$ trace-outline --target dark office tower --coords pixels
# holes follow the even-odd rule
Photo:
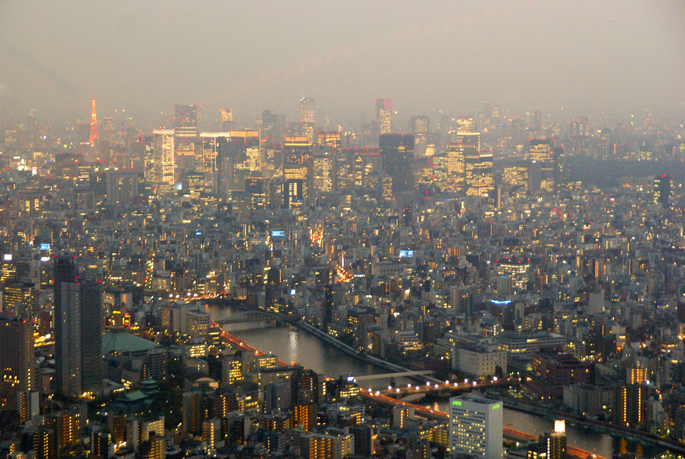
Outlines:
[[[540,190],[544,192],[554,192],[555,188],[554,176],[555,164],[555,156],[553,139],[548,139],[542,140],[538,139],[530,140],[529,159],[540,164],[541,178]]]
[[[116,140],[116,128],[113,117],[104,117],[102,124],[102,135],[101,142],[106,142],[108,147],[112,147]]]
[[[277,132],[277,115],[271,113],[271,110],[265,109],[262,114],[262,137],[267,138],[273,141],[280,139],[280,133]]]
[[[644,386],[636,384],[618,386],[615,390],[613,411],[614,423],[621,426],[633,427],[644,424],[644,412],[645,408],[644,404],[646,392]]]
[[[35,375],[34,364],[33,321],[0,315],[0,411],[9,410],[17,410],[18,391],[34,391],[34,381]]]
[[[426,116],[412,116],[409,122],[409,129],[415,138],[415,151],[417,156],[420,157],[425,155],[428,142],[428,136],[430,129],[430,119]]]
[[[218,180],[220,175],[219,166],[221,160],[218,155],[219,147],[219,138],[223,138],[226,144],[230,136],[230,132],[210,132],[200,134],[200,140],[202,159],[201,171],[204,176],[204,182],[206,187],[211,187],[213,193],[218,195],[219,184]],[[196,168],[196,172],[199,172]]]
[[[661,174],[659,175],[655,175],[653,184],[654,196],[654,204],[660,204],[665,207],[669,205],[672,192],[672,174]]]
[[[78,280],[73,258],[61,257],[55,260],[54,302],[55,338],[55,368],[56,392],[68,396],[80,397],[83,393],[93,391],[102,383],[101,348],[102,322],[101,288],[99,283]]]
[[[284,187],[283,191],[284,207],[288,209],[307,205],[310,187],[309,184],[311,173],[312,145],[306,137],[286,137],[285,140],[283,154],[283,167]]]
[[[534,113],[533,120],[533,130],[538,133],[541,132],[542,126],[541,116],[541,112],[536,110]]]
[[[198,133],[197,124],[197,105],[192,105],[188,106],[182,105],[175,105],[175,121],[174,132],[175,160],[176,168],[182,171],[194,171],[196,147]]]
[[[412,225],[412,204],[410,203],[404,207],[403,212],[403,223],[405,227],[411,227]]]
[[[66,321],[68,310],[66,299],[63,301],[63,290],[67,290],[68,285],[76,281],[76,269],[73,257],[59,257],[54,260],[54,280],[53,284],[54,298],[54,320],[55,342],[55,356],[56,360],[55,371],[55,386],[59,392],[66,386],[69,378],[69,369],[63,365],[66,357],[70,335],[70,324]]]
[[[562,147],[554,147],[554,179],[555,189],[558,189],[560,185],[569,181],[570,179],[570,170],[566,162],[566,158],[565,149]]]
[[[80,292],[81,310],[83,328],[81,333],[82,351],[82,390],[85,392],[91,392],[98,388],[102,383],[103,376],[102,371],[102,339],[103,317],[101,297],[101,285],[96,281],[84,281],[76,284],[81,286]]]
[[[387,98],[380,98],[376,100],[376,121],[378,125],[378,130],[379,134],[390,134],[392,131],[392,103],[391,99]]]
[[[414,139],[413,135],[392,134],[381,134],[379,138],[380,155],[382,164],[382,168],[385,173],[392,178],[392,191],[395,196],[399,193],[412,191],[414,186],[413,166],[414,160]]]
[[[231,131],[230,137],[222,135],[217,138],[218,144],[216,162],[218,177],[218,195],[224,197],[230,197],[232,193],[243,193],[245,189],[245,179],[252,173],[259,172],[261,167],[261,158],[260,135],[259,130],[246,129],[237,131]]]
[[[349,431],[354,437],[354,451],[356,456],[363,457],[371,457],[375,454],[374,439],[376,436],[374,433],[374,428],[372,425],[364,424],[349,426]]]
[[[300,99],[300,121],[307,123],[315,123],[315,103],[314,98],[304,97]]]

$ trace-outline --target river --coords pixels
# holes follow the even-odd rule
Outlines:
[[[294,326],[289,325],[279,326],[266,322],[254,322],[250,323],[225,325],[225,329],[256,348],[266,352],[272,352],[280,359],[289,363],[294,362],[326,376],[335,378],[351,374],[357,376],[388,373],[387,371],[351,357],[336,349],[326,345],[322,341]],[[568,444],[597,454],[610,459],[614,451],[618,452],[621,447],[621,439],[593,430],[567,425],[566,429]],[[505,408],[504,421],[506,427],[532,434],[539,435],[545,431],[553,430],[553,420]],[[207,310],[214,320],[220,320],[240,312],[230,308],[208,307]],[[664,452],[662,448],[641,444],[646,457],[651,457]],[[391,382],[387,379],[371,380],[368,385],[374,388],[386,387]],[[433,403],[432,408],[447,412],[447,401]],[[625,445],[627,451],[632,452],[636,450],[638,444],[629,440]],[[407,380],[401,378],[393,382],[404,385]]]

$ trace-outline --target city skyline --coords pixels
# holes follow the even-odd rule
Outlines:
[[[210,1],[201,5],[171,4],[139,4],[94,5],[87,3],[45,5],[33,9],[29,3],[4,2],[0,7],[0,57],[12,64],[0,69],[0,99],[5,106],[50,111],[60,108],[76,114],[84,111],[77,101],[96,85],[99,112],[108,114],[116,110],[156,112],[172,102],[234,107],[238,117],[270,108],[297,119],[299,99],[305,95],[316,100],[319,114],[373,112],[366,102],[380,96],[394,98],[394,108],[412,115],[434,109],[472,109],[484,101],[509,103],[517,112],[532,107],[548,110],[586,111],[630,107],[682,110],[685,85],[679,75],[685,73],[685,37],[677,19],[685,16],[685,5],[679,2],[531,2],[495,2],[487,5],[471,2],[436,2],[420,8],[411,2],[389,12],[387,3],[349,3],[343,6],[320,5],[310,10],[305,3],[227,7]],[[184,41],[173,31],[194,26],[199,33]],[[222,27],[221,23],[237,16],[243,17],[236,27]],[[35,28],[16,28],[30,18]],[[286,25],[299,21],[301,27],[291,29]],[[300,21],[309,14],[319,21]],[[383,18],[384,27],[376,27],[378,18]],[[196,72],[208,64],[210,71]],[[225,51],[216,43],[228,43]],[[190,65],[178,65],[181,58]]]

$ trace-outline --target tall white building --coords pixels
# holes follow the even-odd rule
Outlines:
[[[153,129],[153,157],[152,172],[153,170],[152,182],[158,184],[168,184],[173,185],[175,178],[175,148],[174,129]]]
[[[454,454],[468,454],[484,459],[500,459],[503,455],[503,405],[501,401],[495,401],[470,395],[450,398],[449,413],[450,430],[449,434],[450,452]]]

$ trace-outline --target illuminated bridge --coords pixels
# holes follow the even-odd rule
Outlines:
[[[424,407],[403,401],[394,399],[382,394],[378,391],[374,392],[363,389],[360,389],[360,395],[364,398],[375,403],[388,406],[399,406],[414,407],[416,415],[430,419],[440,421],[445,421],[449,419],[448,413]],[[603,457],[567,444],[567,452],[571,455],[582,458],[605,459]],[[530,441],[537,441],[539,437],[531,434],[504,427],[503,432],[505,435]]]
[[[368,375],[354,377],[356,382],[368,381],[372,380],[388,378],[403,377],[419,376],[424,375],[432,375],[435,371],[409,371],[405,372],[400,372],[380,374]]]
[[[293,315],[279,314],[269,311],[253,310],[238,313],[216,322],[219,326],[242,323],[269,321],[280,321],[292,323],[301,320],[303,316],[299,315]]]
[[[468,391],[488,387],[496,387],[507,386],[518,383],[518,378],[499,378],[495,378],[484,380],[470,380],[466,379],[461,382],[451,382],[447,381],[443,382],[428,381],[424,384],[413,385],[408,383],[406,387],[398,387],[385,389],[376,391],[377,394],[397,398],[402,398],[410,395],[434,393],[439,394]]]

